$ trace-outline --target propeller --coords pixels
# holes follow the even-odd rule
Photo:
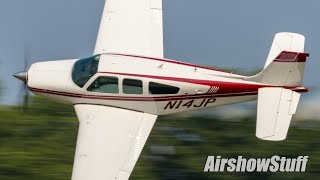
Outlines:
[[[4,63],[2,56],[0,56],[0,68],[1,72],[3,70],[1,69],[3,66],[3,61]],[[1,85],[3,85],[1,79],[0,80],[0,94],[1,96],[1,91],[3,86]]]
[[[28,78],[27,74],[29,63],[30,57],[30,53],[29,49],[25,46],[24,47],[24,57],[23,61],[24,67],[24,71],[16,73],[13,76],[18,79],[22,81],[23,81],[22,87],[21,88],[20,93],[23,98],[23,107],[25,111],[27,107],[29,102],[29,92],[27,84]]]

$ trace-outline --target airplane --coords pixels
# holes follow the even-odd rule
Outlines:
[[[291,120],[296,111],[301,93],[308,92],[308,89],[302,86],[305,64],[309,54],[304,52],[305,37],[299,34],[286,32],[276,34],[263,70],[258,74],[251,76],[245,76],[215,69],[164,58],[163,49],[163,19],[162,0],[106,0],[95,49],[91,57],[79,59],[39,62],[32,64],[28,71],[15,74],[17,78],[26,82],[30,91],[37,95],[46,97],[52,100],[73,105],[80,123],[79,128],[72,176],[72,180],[114,179],[125,180],[129,178],[158,116],[229,104],[251,101],[257,100],[257,113],[256,136],[262,140],[279,141],[286,139]]]

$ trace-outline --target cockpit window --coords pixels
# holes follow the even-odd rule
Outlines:
[[[88,58],[81,59],[75,62],[72,73],[72,78],[75,84],[82,88],[92,76],[93,76],[97,73],[100,57],[100,55],[96,55]]]

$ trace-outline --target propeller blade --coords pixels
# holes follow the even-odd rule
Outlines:
[[[29,101],[29,92],[27,84],[28,77],[27,74],[29,66],[29,64],[31,57],[31,53],[28,45],[25,42],[24,47],[24,69],[26,73],[25,72],[26,78],[26,80],[24,84],[24,97],[23,101],[24,107],[25,109],[28,105]]]
[[[30,52],[28,47],[25,43],[24,45],[24,49],[23,54],[24,52],[23,58],[23,62],[24,70],[23,72],[19,72],[13,75],[16,78],[24,82],[22,85],[21,92],[21,96],[19,97],[23,97],[22,102],[23,100],[23,108],[25,111],[28,105],[29,99],[29,92],[27,84],[28,78],[28,73],[27,75],[28,69],[30,56]]]

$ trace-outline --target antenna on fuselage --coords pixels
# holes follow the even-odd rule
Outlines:
[[[163,69],[163,65],[166,63],[161,64],[159,67],[158,65],[158,69]]]

